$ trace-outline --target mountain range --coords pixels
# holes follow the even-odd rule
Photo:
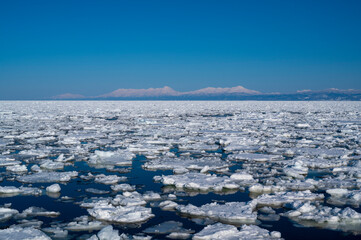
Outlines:
[[[342,90],[334,88],[316,91],[310,90],[301,90],[289,93],[264,93],[239,86],[227,88],[219,88],[209,87],[193,91],[183,92],[177,91],[167,86],[161,88],[135,89],[126,89],[122,88],[102,95],[89,97],[78,94],[74,94],[68,93],[55,96],[51,99],[60,100],[297,100],[301,101],[310,100],[346,100],[361,101],[361,90],[356,90],[352,89],[346,90]]]

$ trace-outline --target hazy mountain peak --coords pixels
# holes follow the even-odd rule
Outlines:
[[[118,89],[110,93],[99,96],[100,97],[149,97],[170,96],[174,96],[179,95],[179,92],[178,92],[171,88],[167,86],[166,86],[162,88],[158,88],[138,89]]]
[[[295,91],[298,93],[306,93],[311,92],[313,91],[309,89],[305,89],[303,90],[299,90]]]
[[[86,97],[80,94],[64,93],[66,94],[62,94],[52,97],[52,99],[60,99],[58,100],[65,99],[79,99],[84,98]]]
[[[209,87],[201,89],[194,91],[187,92],[187,94],[206,95],[211,94],[209,95],[220,94],[237,94],[235,93],[244,94],[259,94],[260,92],[253,90],[247,89],[241,86],[235,86],[237,87],[226,88],[222,88],[218,87],[218,88],[213,87]]]

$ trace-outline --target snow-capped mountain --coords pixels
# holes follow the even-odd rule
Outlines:
[[[271,100],[291,100],[289,101],[297,100],[301,101],[314,100],[352,100],[361,101],[361,90],[356,90],[352,89],[344,90],[333,88],[322,90],[300,90],[295,92],[283,93],[275,92],[277,93],[262,93],[258,91],[248,89],[241,86],[226,88],[221,88],[209,87],[197,90],[185,92],[176,91],[170,87],[166,86],[162,88],[134,89],[126,89],[122,88],[108,93],[97,96],[87,97],[82,95],[69,93],[56,96],[52,98],[57,100],[74,99],[103,100],[150,100],[154,99],[163,100]]]

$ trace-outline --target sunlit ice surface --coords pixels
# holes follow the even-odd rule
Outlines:
[[[0,239],[234,239],[359,239],[361,235],[361,102],[325,102],[171,101],[1,101],[0,106]]]

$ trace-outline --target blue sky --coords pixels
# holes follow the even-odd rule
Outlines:
[[[44,98],[64,93],[75,93],[91,96],[99,95],[120,88],[142,88],[170,86],[176,90],[183,91],[193,90],[205,87],[229,87],[241,85],[247,88],[265,92],[290,92],[302,89],[348,88],[361,89],[361,1],[320,1],[309,0],[291,1],[287,0],[281,1],[240,1],[187,0],[143,1],[134,0],[124,1],[93,1],[59,0],[29,1],[5,0],[0,2],[0,99],[25,99]]]

